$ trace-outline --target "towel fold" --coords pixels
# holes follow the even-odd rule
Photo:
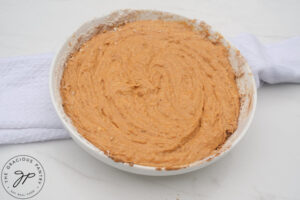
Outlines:
[[[264,83],[274,84],[279,83],[300,83],[300,37],[296,37],[276,43],[267,45],[263,45],[255,36],[248,34],[243,34],[236,37],[230,39],[230,42],[241,51],[242,54],[246,59],[251,68],[256,80],[257,87],[259,87]]]
[[[0,144],[23,143],[49,140],[56,139],[68,138],[69,135],[62,125],[52,105],[50,98],[48,82],[49,78],[49,72],[53,54],[49,53],[32,56],[5,58],[0,59]],[[261,44],[254,36],[247,34],[243,34],[230,40],[241,52],[248,62],[254,74],[258,88],[265,82],[271,84],[286,82],[300,83],[300,37],[293,38],[278,43],[267,45]]]

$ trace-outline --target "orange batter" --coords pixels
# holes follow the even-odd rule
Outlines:
[[[215,150],[223,144],[229,135],[236,130],[240,107],[238,90],[235,80],[235,76],[228,59],[228,50],[219,42],[212,42],[203,34],[184,22],[168,22],[155,20],[153,21],[139,21],[125,24],[114,30],[104,32],[96,35],[82,45],[79,50],[71,55],[66,63],[61,83],[61,94],[65,111],[80,134],[116,161],[172,169],[180,168],[211,155]]]

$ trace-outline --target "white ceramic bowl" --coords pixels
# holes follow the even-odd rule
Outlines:
[[[141,20],[156,20],[154,19],[167,20],[185,21],[188,23],[192,24],[199,30],[207,29],[210,34],[209,40],[213,40],[220,36],[220,34],[214,31],[207,25],[203,22],[195,20],[191,20],[175,14],[148,10],[120,10],[106,16],[94,19],[85,23],[80,27],[66,40],[57,53],[52,64],[50,75],[50,90],[52,102],[59,117],[75,142],[91,155],[109,165],[128,172],[146,175],[161,176],[181,174],[193,171],[204,167],[218,160],[231,150],[241,139],[245,134],[252,120],[256,105],[256,98],[257,98],[255,82],[250,69],[244,58],[240,55],[238,51],[224,39],[222,39],[223,44],[229,49],[229,59],[237,77],[236,81],[238,86],[241,99],[241,107],[237,130],[230,136],[221,148],[212,155],[204,159],[191,164],[188,167],[175,170],[155,170],[157,168],[138,165],[129,166],[129,164],[117,162],[108,157],[99,149],[92,144],[79,134],[65,113],[62,106],[62,102],[59,90],[60,88],[60,82],[64,68],[64,65],[69,55],[87,40],[100,31],[111,28],[123,23]]]

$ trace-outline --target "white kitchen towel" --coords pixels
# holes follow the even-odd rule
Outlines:
[[[287,82],[288,83],[300,83],[300,37],[296,37],[276,43],[267,45],[263,45],[255,36],[248,34],[242,34],[237,37],[229,39],[232,44],[240,50],[242,54],[246,59],[251,68],[256,80],[257,87],[260,87],[264,83],[274,84]]]
[[[40,54],[42,55],[7,58],[0,59],[0,144],[23,143],[56,139],[69,138],[67,131],[63,128],[62,124],[57,116],[51,103],[48,84],[50,65],[54,54]],[[300,83],[300,37],[290,39],[279,43],[268,45],[263,45],[253,36],[248,34],[244,34],[229,40],[242,52],[254,72],[258,88],[264,82],[272,84],[274,83],[289,82]]]
[[[0,60],[0,144],[15,143],[22,143],[48,140],[52,139],[67,138],[69,133],[64,129],[55,112],[50,99],[49,88],[49,72],[53,54],[40,54],[42,55],[7,58]]]

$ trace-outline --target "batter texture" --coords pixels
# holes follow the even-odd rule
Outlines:
[[[207,39],[207,34],[196,30],[184,22],[169,22],[158,20],[148,20],[128,23],[112,30],[103,32],[96,35],[82,45],[79,50],[73,53],[66,62],[60,89],[64,110],[81,135],[116,161],[168,169],[177,169],[204,158],[214,153],[237,128],[240,106],[238,89],[235,80],[235,75],[228,59],[228,50],[219,42],[213,42]]]

